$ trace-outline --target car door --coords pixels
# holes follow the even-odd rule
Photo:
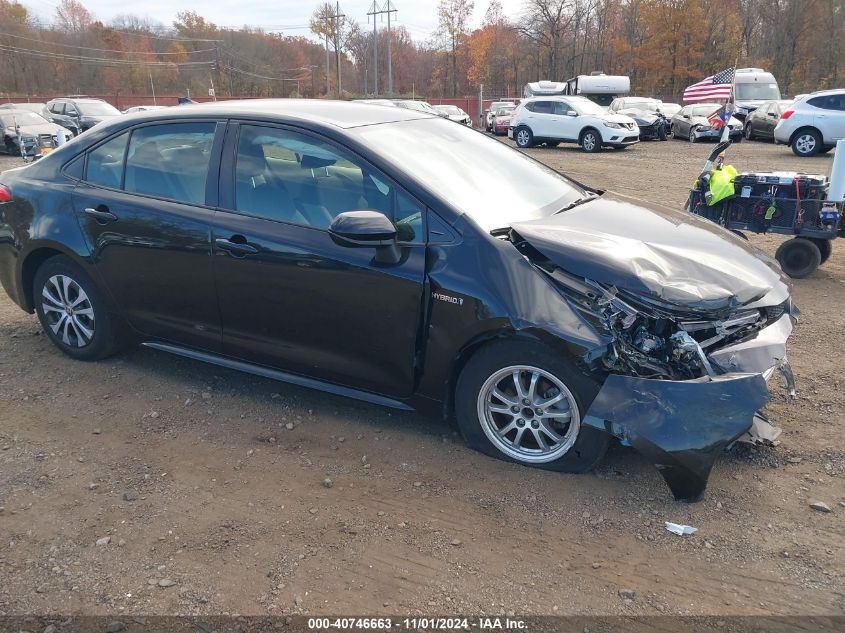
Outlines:
[[[224,125],[213,120],[164,122],[140,126],[112,137],[87,152],[83,178],[73,192],[73,208],[89,246],[96,273],[132,326],[145,337],[172,341],[199,348],[218,351],[221,343],[221,331],[212,268],[210,233],[217,188],[216,178],[208,177],[218,163]]]
[[[675,134],[685,138],[688,136],[690,127],[691,107],[688,106],[681,109],[675,119]]]
[[[577,112],[567,101],[555,101],[553,104],[552,122],[554,127],[553,134],[555,138],[570,140],[577,140],[579,136],[583,121],[578,115],[571,115],[570,112]]]
[[[554,103],[550,100],[539,100],[533,102],[531,111],[528,117],[530,127],[534,136],[544,138],[550,138],[554,136],[553,113]]]
[[[813,99],[812,104],[818,108],[815,113],[814,120],[816,127],[822,132],[824,143],[829,144],[835,143],[837,140],[845,138],[845,94],[830,94],[821,98]]]
[[[759,116],[755,122],[755,124],[759,124],[762,132],[762,136],[769,138],[773,137],[774,129],[779,118],[779,111],[777,102],[773,102],[768,104],[761,116]]]
[[[218,290],[225,354],[251,362],[394,397],[410,396],[414,387],[416,349],[420,325],[425,264],[424,207],[364,159],[320,135],[283,127],[246,122],[230,126],[221,171],[221,207],[215,215],[212,234],[216,282]],[[401,239],[401,258],[397,264],[378,263],[373,248],[351,248],[335,243],[327,230],[334,218],[342,212],[368,209],[382,212],[397,225]]]

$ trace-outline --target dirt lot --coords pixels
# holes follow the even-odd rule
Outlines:
[[[792,339],[791,356],[800,394],[793,402],[777,391],[768,412],[784,429],[781,446],[760,450],[734,449],[716,464],[705,501],[691,506],[674,502],[654,468],[630,450],[614,447],[596,473],[579,476],[557,474],[504,464],[467,450],[449,424],[412,414],[398,413],[141,349],[95,364],[73,362],[50,345],[34,316],[24,314],[3,295],[0,306],[0,614],[61,612],[83,614],[330,614],[845,614],[845,395],[841,370],[845,347],[845,239],[818,273],[795,284],[794,295],[804,315]],[[531,154],[589,184],[680,205],[709,147],[672,141],[641,144],[626,151],[587,155],[568,147],[532,150]],[[739,170],[772,168],[827,172],[831,157],[797,160],[786,148],[743,142],[729,156]],[[699,533],[683,539],[664,530],[665,520],[696,525]],[[774,254],[775,238],[751,237],[755,244]],[[826,501],[831,513],[812,511],[810,501]]]

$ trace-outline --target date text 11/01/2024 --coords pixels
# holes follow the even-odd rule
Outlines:
[[[482,630],[525,630],[527,626],[524,620],[508,618],[492,617],[471,618],[461,617],[418,617],[394,619],[379,617],[332,618],[328,617],[321,618],[309,618],[307,622],[308,628],[312,630],[390,630],[394,628],[402,630],[468,630],[473,627]]]

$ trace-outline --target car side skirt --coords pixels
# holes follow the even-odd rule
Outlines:
[[[362,401],[373,404],[406,411],[415,411],[413,407],[401,401],[384,396],[332,383],[234,359],[169,343],[154,341],[142,342],[143,346],[188,358],[247,373],[283,382],[317,390]]]

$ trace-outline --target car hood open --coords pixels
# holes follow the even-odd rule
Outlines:
[[[564,212],[536,220],[514,223],[512,229],[547,258],[567,272],[692,311],[723,311],[765,300],[764,305],[776,305],[788,299],[789,288],[777,262],[714,223],[689,213],[612,194],[606,194]]]

